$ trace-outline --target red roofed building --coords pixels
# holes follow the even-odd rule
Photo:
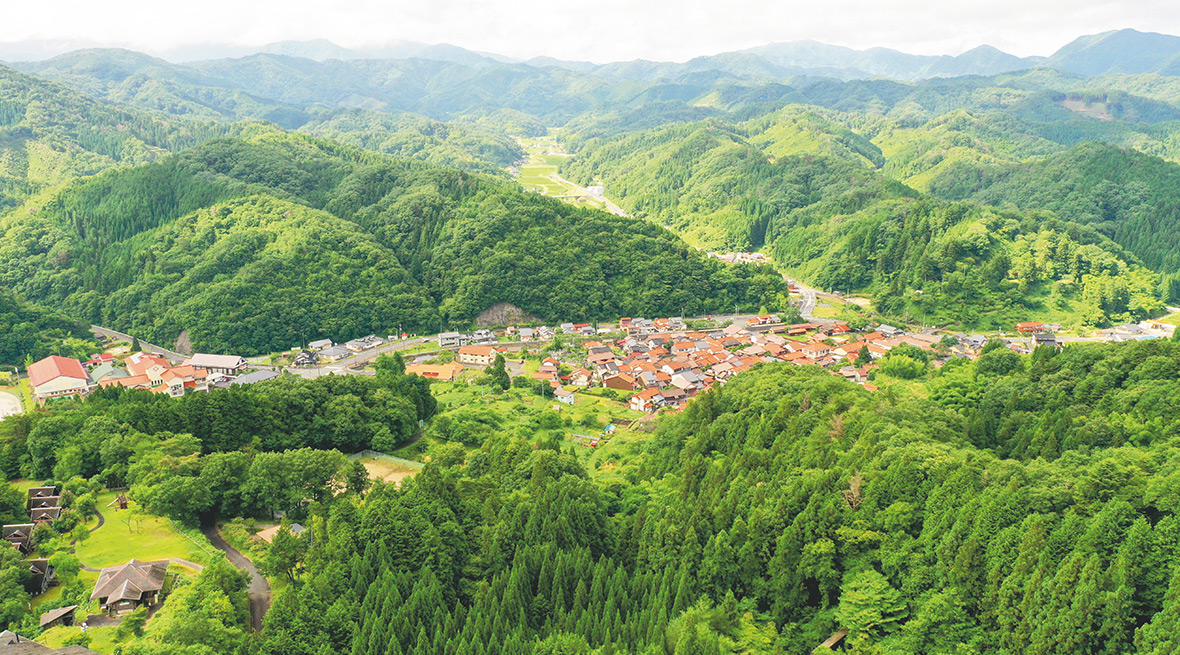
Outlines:
[[[495,359],[496,351],[494,347],[490,346],[462,346],[458,352],[458,358],[461,363],[471,365],[482,366],[486,367],[491,365]]]
[[[1046,328],[1044,322],[1023,322],[1015,325],[1016,331],[1023,334],[1030,333],[1039,333],[1045,331]]]
[[[82,365],[78,360],[55,356],[50,356],[29,366],[28,373],[35,401],[42,402],[48,399],[71,396],[84,397],[94,390],[95,386]]]
[[[655,411],[663,400],[660,390],[654,387],[645,389],[631,397],[629,402],[630,408],[636,411],[651,412]]]

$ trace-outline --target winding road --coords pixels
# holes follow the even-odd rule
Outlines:
[[[800,293],[801,297],[799,310],[802,318],[807,321],[812,321],[816,318],[813,313],[817,305],[818,292],[816,290],[806,286],[797,280],[790,280],[783,276],[789,283],[793,283]]]
[[[178,364],[186,358],[186,356],[171,350],[154,345],[142,340],[139,341],[141,349],[147,352],[152,352],[160,354],[174,364]],[[109,338],[123,340],[130,342],[135,341],[133,336],[96,325],[91,325],[91,332],[97,335]]]
[[[261,630],[263,619],[271,604],[272,593],[269,583],[264,576],[251,561],[226,542],[220,533],[215,524],[201,525],[201,531],[209,540],[213,546],[226,554],[227,558],[232,564],[250,575],[250,580],[248,591],[253,628],[256,632]]]

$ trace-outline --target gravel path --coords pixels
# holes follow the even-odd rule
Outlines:
[[[230,562],[240,569],[250,574],[251,578],[248,589],[253,627],[255,631],[261,630],[263,618],[271,605],[271,591],[269,583],[266,579],[252,562],[226,542],[215,525],[203,525],[201,531],[210,541],[213,546],[225,553]]]

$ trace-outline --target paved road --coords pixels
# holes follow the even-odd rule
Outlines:
[[[186,356],[168,349],[140,340],[140,345],[143,350],[157,353],[163,356],[173,364],[177,364],[188,358]],[[105,328],[96,325],[92,325],[91,330],[94,334],[128,341],[131,342],[135,339],[130,335]]]
[[[817,305],[817,300],[818,294],[817,290],[808,287],[797,280],[791,280],[783,276],[788,283],[793,283],[798,290],[801,296],[800,308],[800,313],[803,319],[807,321],[812,321],[816,318],[813,313]]]
[[[559,198],[580,196],[600,201],[604,203],[606,209],[610,212],[621,217],[626,217],[626,212],[602,195],[591,194],[587,189],[568,180],[555,173],[547,176],[557,182],[568,186],[575,190],[577,193],[558,196]]]
[[[263,619],[271,604],[271,589],[267,580],[251,561],[227,543],[220,533],[215,524],[201,526],[201,530],[215,548],[224,552],[231,563],[238,568],[248,573],[251,577],[248,592],[253,627],[255,631],[261,631]]]

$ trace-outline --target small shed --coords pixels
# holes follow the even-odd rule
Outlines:
[[[79,605],[72,605],[52,610],[41,615],[40,620],[40,627],[43,630],[58,626],[70,626],[74,625],[75,619],[75,611]]]

